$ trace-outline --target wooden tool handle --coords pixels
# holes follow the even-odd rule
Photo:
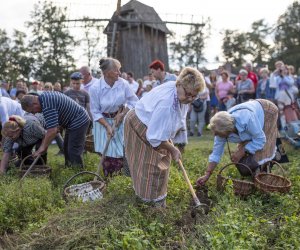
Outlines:
[[[193,198],[196,205],[196,206],[200,206],[201,203],[200,202],[197,196],[196,195],[196,194],[192,185],[189,178],[181,161],[180,159],[178,162],[178,164],[183,172],[184,177],[188,185],[188,186]]]
[[[22,181],[30,172],[33,167],[39,159],[41,156],[42,155],[38,155],[34,160],[28,169],[20,180],[21,183]]]

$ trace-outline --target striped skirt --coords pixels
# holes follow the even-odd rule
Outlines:
[[[136,115],[134,110],[131,110],[127,115],[125,121],[124,131],[125,153],[133,183],[134,188],[136,195],[140,197],[144,201],[152,201],[156,202],[164,199],[167,195],[167,188],[171,159],[171,155],[165,150],[156,151],[146,139],[147,127],[142,123]]]
[[[270,101],[262,99],[255,99],[262,105],[264,112],[264,125],[263,130],[265,134],[266,138],[266,142],[262,150],[257,151],[254,156],[255,160],[257,161],[259,165],[261,165],[265,163],[274,159],[276,152],[276,140],[278,136],[277,120],[278,118],[278,109],[276,105]]]
[[[106,156],[116,158],[123,158],[124,153],[123,148],[124,141],[123,138],[124,126],[124,125],[123,121],[115,131],[114,135],[110,142],[106,155]],[[95,152],[101,153],[102,154],[104,150],[107,139],[107,136],[105,127],[100,124],[101,123],[97,122],[95,123],[94,124],[93,131],[95,147]],[[112,126],[113,124],[113,120],[115,119],[109,118],[105,118],[108,123]]]

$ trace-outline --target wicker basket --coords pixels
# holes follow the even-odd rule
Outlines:
[[[85,150],[89,152],[93,153],[95,152],[94,143],[93,135],[87,135],[86,137],[85,146]]]
[[[92,172],[87,171],[83,171],[79,173],[78,173],[70,178],[65,184],[63,188],[63,197],[65,201],[67,201],[71,199],[78,199],[84,202],[89,201],[91,201],[104,198],[103,197],[103,192],[105,189],[106,185],[104,181],[99,175]],[[91,181],[79,184],[68,186],[72,180],[79,176],[84,174],[87,174],[96,176],[96,181],[95,179]]]
[[[7,163],[11,164],[15,164],[18,160],[19,159],[17,155],[11,155],[9,159],[9,162]]]
[[[37,177],[41,176],[48,177],[50,176],[52,170],[51,167],[46,165],[42,157],[39,158],[43,161],[43,165],[34,165],[30,171],[29,175],[31,176],[35,176]],[[30,165],[25,165],[25,160],[30,157],[32,156],[30,155],[29,155],[23,159],[20,165],[20,171],[19,173],[20,177],[24,176],[24,175],[27,171],[29,169]]]
[[[291,186],[291,182],[286,177],[274,174],[268,173],[259,173],[259,174],[255,176],[254,182],[257,189],[265,193],[275,192],[286,193],[290,191]],[[278,166],[281,170],[284,176],[284,171],[282,167],[278,162],[272,161],[272,163]]]
[[[233,185],[234,194],[238,196],[245,197],[249,195],[253,192],[254,188],[254,183],[250,181],[235,179],[229,178],[231,177],[226,177],[222,175],[223,170],[232,165],[234,166],[236,165],[240,165],[246,167],[251,172],[252,176],[253,176],[252,172],[249,167],[243,164],[239,163],[230,163],[222,167],[217,176],[217,190],[221,192],[223,192],[225,188],[225,186],[229,179],[232,179]]]

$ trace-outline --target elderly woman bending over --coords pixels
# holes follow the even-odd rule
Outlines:
[[[9,157],[12,152],[14,143],[18,143],[19,147],[17,151],[18,156],[20,161],[26,157],[32,154],[33,147],[37,150],[41,144],[46,132],[40,123],[36,120],[30,119],[26,120],[18,116],[14,115],[14,116],[9,117],[9,119],[4,125],[2,130],[3,140],[2,146],[3,150],[3,156],[1,161],[0,170],[0,174],[4,174],[8,166]],[[47,153],[45,153],[41,156],[46,163],[47,160]],[[31,164],[33,158],[25,160],[25,164]],[[41,164],[38,160],[37,164]]]
[[[135,110],[130,111],[127,116],[125,122],[124,134],[125,146],[125,153],[133,183],[136,195],[144,202],[151,202],[156,206],[165,207],[165,201],[167,194],[167,188],[171,159],[178,161],[181,157],[180,151],[169,140],[174,138],[178,132],[185,128],[185,122],[182,118],[187,114],[182,111],[188,112],[186,106],[195,99],[200,91],[204,89],[205,83],[202,75],[196,69],[190,68],[184,68],[176,81],[169,81],[153,89],[136,104]]]
[[[271,160],[275,157],[276,147],[276,139],[278,134],[277,125],[278,109],[271,101],[260,99],[250,101],[237,105],[225,112],[218,112],[211,120],[211,129],[215,135],[213,151],[209,158],[209,164],[205,174],[197,180],[198,185],[204,185],[209,178],[219,162],[224,152],[224,147],[227,140],[231,142],[239,143],[237,151],[232,156],[232,162],[238,162],[247,154],[253,154],[256,162],[261,165]]]

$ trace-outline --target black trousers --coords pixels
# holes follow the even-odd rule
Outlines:
[[[40,140],[35,144],[30,145],[23,147],[19,147],[16,152],[18,156],[18,157],[21,161],[26,157],[32,154],[32,151],[34,147],[37,151],[43,141],[41,140]],[[32,157],[28,157],[24,163],[26,165],[30,165],[34,160],[34,158]],[[47,163],[47,152],[40,156],[44,160],[45,164]],[[39,159],[36,164],[39,165],[43,165],[43,161],[40,159]],[[19,164],[21,163],[20,161]]]
[[[89,126],[90,122],[91,121],[89,121],[79,128],[71,130],[70,129],[66,129],[64,141],[64,147],[65,165],[68,166],[79,166],[83,168],[84,165],[82,156],[84,149],[87,130]]]
[[[207,106],[205,116],[205,125],[208,125],[210,122],[211,108],[210,101],[207,101]]]

